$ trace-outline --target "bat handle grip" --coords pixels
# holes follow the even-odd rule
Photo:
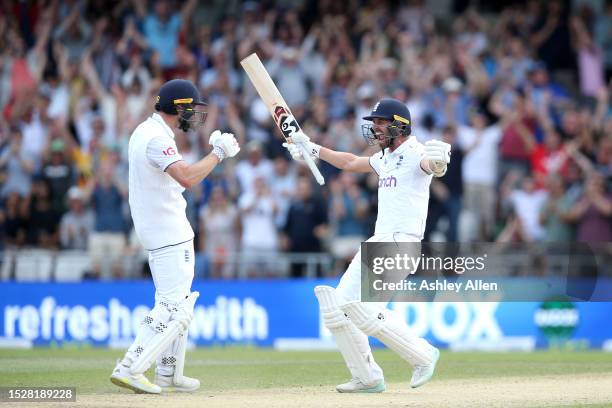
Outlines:
[[[305,143],[299,143],[298,145],[302,151],[302,155],[305,161],[311,172],[314,176],[319,185],[324,185],[325,183],[324,179],[322,175],[310,155],[310,153],[304,144]]]

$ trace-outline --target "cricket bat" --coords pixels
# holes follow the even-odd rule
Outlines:
[[[288,142],[292,135],[301,131],[300,127],[285,101],[256,53],[253,53],[240,62],[247,75],[261,98],[266,105],[276,124]],[[317,181],[320,185],[324,185],[324,179],[309,153],[305,145],[302,143],[298,144],[302,151],[302,155],[307,165]]]

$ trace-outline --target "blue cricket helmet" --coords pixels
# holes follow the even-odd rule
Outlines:
[[[194,84],[190,81],[182,79],[173,79],[163,84],[160,89],[155,106],[156,110],[172,115],[179,115],[179,126],[183,131],[187,131],[191,127],[199,126],[205,121],[206,113],[203,109],[196,110],[196,106],[205,106],[207,105],[201,98],[198,90]]]
[[[411,116],[409,110],[405,104],[398,100],[389,98],[383,98],[374,107],[370,115],[363,117],[364,120],[372,121],[373,119],[378,118],[389,120],[393,122],[397,121],[411,128]],[[410,131],[408,133],[409,136]]]
[[[409,136],[411,133],[411,116],[408,108],[404,103],[398,100],[390,98],[385,98],[378,101],[369,115],[362,118],[367,121],[372,121],[376,118],[390,120],[389,130],[390,138],[394,138],[400,136]],[[362,133],[368,144],[373,145],[379,142],[370,124],[362,125]]]

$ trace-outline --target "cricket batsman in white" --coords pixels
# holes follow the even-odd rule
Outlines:
[[[373,122],[362,126],[363,135],[370,145],[379,144],[382,151],[370,157],[360,157],[350,153],[338,152],[314,143],[302,132],[292,136],[292,143],[283,143],[295,160],[302,160],[302,152],[295,144],[304,143],[313,158],[319,158],[343,170],[355,172],[376,172],[379,178],[378,197],[378,212],[374,235],[367,242],[421,242],[424,233],[429,197],[429,189],[432,177],[443,177],[450,161],[450,145],[440,141],[430,141],[422,146],[411,133],[411,119],[409,110],[402,102],[392,99],[382,99],[375,106],[371,114],[362,119]],[[414,337],[404,321],[378,304],[361,302],[361,255],[360,250],[355,256],[335,289],[329,286],[316,286],[315,291],[325,325],[332,334],[352,376],[351,380],[336,387],[337,391],[343,393],[381,393],[386,389],[382,370],[374,360],[367,336],[374,336],[413,366],[411,385],[414,389],[424,384],[432,377],[440,352],[424,339]]]
[[[188,328],[193,317],[194,306],[199,293],[190,291],[194,274],[194,233],[185,214],[186,203],[182,195],[183,190],[201,182],[224,158],[236,156],[240,149],[234,135],[217,130],[210,135],[211,153],[190,166],[183,160],[175,142],[175,128],[185,132],[202,124],[206,116],[205,106],[196,87],[188,80],[176,79],[167,82],[161,86],[153,114],[135,129],[129,141],[129,202],[136,233],[142,244],[149,252],[149,263],[156,291],[154,307],[144,319],[135,339],[123,358],[116,366],[110,378],[112,383],[139,393],[159,394],[163,391],[196,391],[200,385],[200,381],[183,375]],[[152,384],[143,374],[156,361],[155,379]]]

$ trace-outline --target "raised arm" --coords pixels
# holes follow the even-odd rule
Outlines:
[[[191,20],[192,15],[193,17],[193,13],[199,1],[195,0],[189,0],[183,4],[181,11],[181,16],[183,27],[186,30],[190,28]]]
[[[323,160],[340,169],[351,172],[368,173],[374,171],[369,162],[369,158],[355,155],[347,152],[339,152],[325,147],[321,147],[319,153],[319,157]]]
[[[209,142],[213,147],[212,152],[197,162],[191,165],[188,164],[178,155],[175,161],[171,162],[166,166],[165,171],[183,187],[188,188],[200,183],[225,157],[234,157],[240,150],[238,143],[232,134],[228,133],[222,133],[218,130],[211,134]],[[169,146],[172,147],[176,149],[176,146]],[[163,160],[169,160],[164,157]]]
[[[329,163],[335,167],[346,171],[355,172],[368,173],[374,171],[369,162],[369,158],[359,156],[346,152],[339,152],[319,145],[310,141],[310,138],[302,132],[293,136],[292,143],[283,143],[283,146],[288,149],[290,154],[296,160],[303,161],[302,151],[296,144],[301,143],[305,144],[313,159],[319,158]]]
[[[221,160],[218,156],[211,152],[211,153],[206,156],[197,162],[191,165],[182,160],[177,161],[169,165],[166,172],[182,186],[187,189],[188,189],[198,184],[207,177],[210,173]]]

